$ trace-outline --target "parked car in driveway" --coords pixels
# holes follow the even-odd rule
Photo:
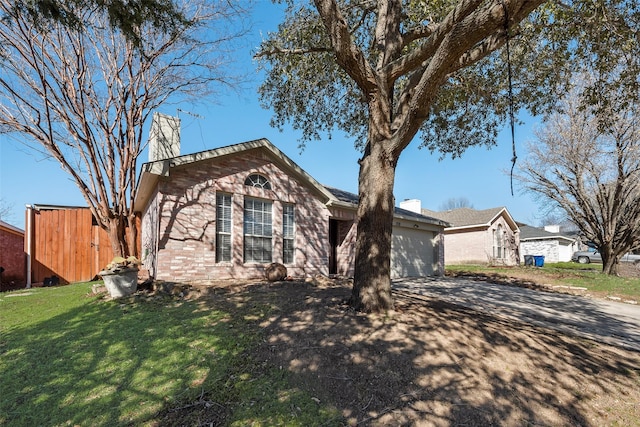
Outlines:
[[[582,264],[595,263],[602,263],[601,254],[597,251],[576,251],[572,256],[572,261],[577,262]],[[620,258],[619,262],[629,263],[633,263],[640,266],[640,255],[633,254],[627,253]]]

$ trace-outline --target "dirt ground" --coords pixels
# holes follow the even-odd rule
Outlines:
[[[228,297],[243,303],[269,303],[275,308],[272,316],[259,324],[265,336],[264,345],[253,355],[259,366],[287,368],[295,385],[320,402],[338,408],[348,425],[375,426],[521,426],[528,425],[573,426],[640,426],[640,354],[549,330],[488,315],[433,299],[404,293],[394,293],[395,309],[384,315],[368,315],[352,311],[346,303],[350,293],[350,282],[325,279],[312,282],[281,282],[273,284],[258,284],[229,288]],[[527,280],[521,286],[532,286]]]
[[[625,277],[629,277],[640,278],[640,266],[626,263],[628,264],[620,264],[618,267],[618,272],[620,276]]]

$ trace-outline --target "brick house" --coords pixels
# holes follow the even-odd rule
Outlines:
[[[262,278],[265,266],[274,261],[286,265],[290,276],[301,277],[318,274],[352,275],[354,263],[355,224],[357,195],[321,185],[265,138],[187,155],[179,155],[179,119],[155,113],[150,136],[150,162],[143,164],[134,207],[142,215],[142,257],[144,265],[155,279],[175,281]],[[443,229],[447,224],[437,219],[397,208],[394,220],[392,262],[392,277],[443,274]]]
[[[24,231],[3,221],[0,221],[0,266],[3,270],[0,274],[0,290],[14,289],[18,287],[23,287],[25,283],[25,264],[24,241]]]
[[[420,212],[424,215],[437,218],[450,224],[444,231],[445,264],[457,264],[474,263],[508,265],[516,265],[520,262],[519,245],[519,227],[505,207],[501,207],[479,210],[468,208],[462,208],[439,212],[420,208],[420,200],[409,200],[401,203],[401,207]]]

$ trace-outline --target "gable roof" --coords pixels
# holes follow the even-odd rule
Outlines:
[[[213,159],[221,159],[228,156],[236,155],[253,150],[260,150],[266,152],[272,160],[290,174],[306,184],[320,196],[322,201],[329,207],[333,206],[348,209],[357,209],[358,198],[356,194],[322,185],[307,173],[266,138],[237,144],[157,161],[147,162],[142,165],[134,206],[134,211],[142,211],[149,201],[160,178],[169,176],[173,168],[195,165],[201,162]],[[394,216],[406,219],[433,224],[443,227],[450,225],[445,221],[427,215],[423,215],[395,207]]]
[[[146,206],[160,177],[168,177],[172,168],[190,166],[204,161],[223,158],[236,155],[253,150],[259,150],[267,153],[272,160],[290,174],[294,176],[314,190],[327,204],[340,203],[338,199],[288,157],[267,139],[260,139],[204,151],[146,163],[142,165],[134,207],[135,211],[141,211]]]
[[[24,236],[24,230],[21,229],[1,220],[0,221],[0,229],[4,230],[11,233],[20,235]]]
[[[520,241],[539,240],[544,240],[561,239],[569,241],[575,241],[576,239],[569,236],[565,234],[560,233],[556,233],[547,231],[543,228],[534,227],[526,225],[522,225],[520,228]]]
[[[519,227],[505,207],[498,207],[482,210],[477,210],[470,208],[461,208],[445,211],[431,211],[427,209],[422,209],[423,214],[437,218],[447,222],[452,225],[448,230],[482,227],[489,227],[499,216],[504,215],[506,220],[512,230],[517,231]]]

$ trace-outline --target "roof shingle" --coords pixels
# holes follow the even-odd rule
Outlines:
[[[422,213],[445,221],[451,223],[453,227],[461,227],[479,225],[489,225],[494,218],[505,208],[503,207],[499,207],[482,210],[477,210],[469,208],[461,208],[439,212],[422,209]]]

